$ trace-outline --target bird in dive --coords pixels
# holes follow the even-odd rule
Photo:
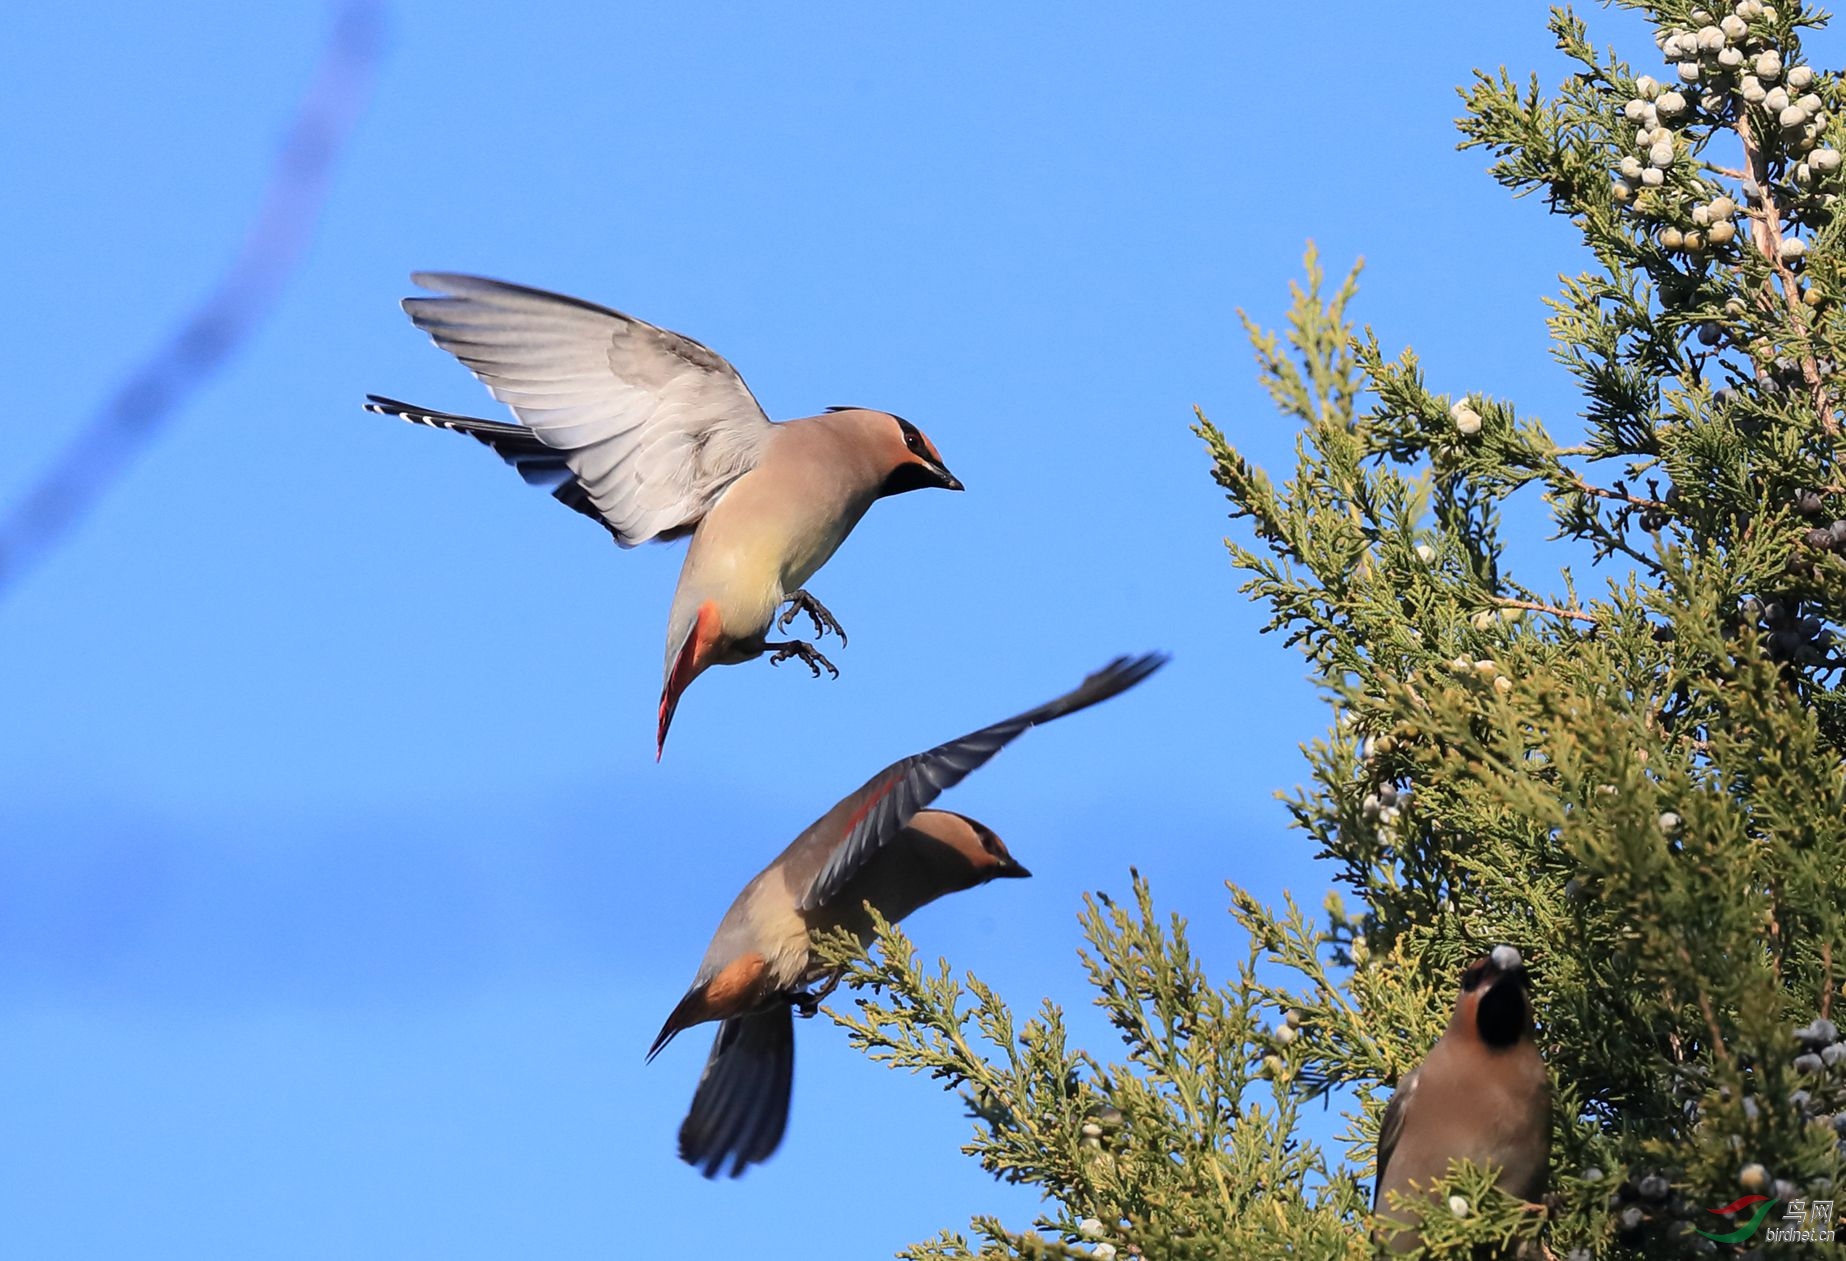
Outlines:
[[[732,1177],[773,1154],[785,1133],[793,1075],[793,1013],[812,1015],[836,981],[812,950],[812,934],[845,927],[864,943],[873,935],[867,903],[892,922],[947,894],[1006,878],[1029,876],[991,829],[961,814],[925,808],[1030,727],[1085,709],[1135,686],[1166,662],[1163,654],[1118,659],[1050,702],[888,766],[814,822],[744,888],[723,917],[688,991],[669,1015],[646,1056],[650,1061],[680,1031],[706,1021],[722,1021],[679,1135],[680,1157],[713,1178],[729,1163]]]
[[[772,665],[793,658],[836,677],[839,671],[810,642],[767,637],[776,624],[783,630],[804,613],[818,636],[846,633],[805,586],[879,498],[925,488],[963,489],[932,442],[913,424],[891,413],[851,407],[772,423],[731,363],[690,337],[570,296],[468,275],[416,272],[411,280],[435,295],[409,297],[401,303],[414,324],[463,363],[516,418],[517,424],[437,411],[373,394],[366,410],[467,434],[493,449],[530,483],[546,487],[558,501],[600,523],[620,546],[691,538],[669,612],[663,688],[657,718],[657,759],[685,689],[706,669],[771,654]]]

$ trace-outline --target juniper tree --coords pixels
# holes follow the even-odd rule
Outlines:
[[[876,963],[835,946],[862,998],[834,1015],[873,1058],[934,1075],[961,1092],[977,1124],[965,1150],[999,1178],[1040,1187],[1049,1205],[1032,1224],[982,1219],[907,1250],[905,1257],[1360,1257],[1370,1252],[1372,1152],[1384,1099],[1441,1032],[1462,966],[1495,942],[1517,945],[1532,968],[1539,1037],[1555,1086],[1550,1200],[1537,1215],[1492,1188],[1492,1171],[1459,1164],[1437,1196],[1415,1202],[1429,1256],[1512,1254],[1523,1239],[1557,1257],[1731,1255],[1764,1242],[1794,1202],[1834,1201],[1846,1123],[1846,1049],[1829,1017],[1846,968],[1846,704],[1834,627],[1846,614],[1846,490],[1838,383],[1846,261],[1836,210],[1846,126],[1841,78],[1806,63],[1800,36],[1823,17],[1794,3],[1643,4],[1658,46],[1635,64],[1593,46],[1578,16],[1555,10],[1550,27],[1576,72],[1552,94],[1500,70],[1463,89],[1462,145],[1488,154],[1493,179],[1569,218],[1586,248],[1547,306],[1554,355],[1582,392],[1579,416],[1552,427],[1477,379],[1429,380],[1415,355],[1350,322],[1357,273],[1330,287],[1311,252],[1282,335],[1249,326],[1262,383],[1300,433],[1295,468],[1278,482],[1201,415],[1197,427],[1239,529],[1230,557],[1336,712],[1287,808],[1341,890],[1316,912],[1230,890],[1248,950],[1240,960],[1200,960],[1146,883],[1083,906],[1081,963],[1122,1045],[1079,1048],[1051,1002],[1024,1017],[974,977],[921,962],[901,933],[885,930]],[[1519,496],[1541,504],[1553,530],[1518,547],[1546,569],[1514,573],[1502,507]],[[1780,1201],[1750,1242],[1711,1241],[1749,1223],[1709,1212],[1753,1193]],[[1331,1144],[1303,1136],[1304,1110],[1331,1094],[1349,1121]]]

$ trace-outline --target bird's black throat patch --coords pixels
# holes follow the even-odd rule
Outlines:
[[[878,493],[881,498],[927,488],[938,488],[944,485],[942,473],[930,465],[907,461],[896,468],[885,478]]]
[[[1517,975],[1510,975],[1501,978],[1481,996],[1476,1013],[1477,1030],[1483,1042],[1491,1047],[1504,1048],[1517,1043],[1523,1035],[1527,1024],[1526,999]]]

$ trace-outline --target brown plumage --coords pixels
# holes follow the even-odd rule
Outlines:
[[[412,279],[435,293],[403,301],[412,322],[465,364],[518,419],[514,424],[437,411],[374,395],[365,404],[370,411],[468,434],[496,451],[529,482],[547,487],[560,502],[597,521],[623,546],[691,537],[669,614],[663,687],[657,718],[657,757],[684,690],[708,667],[743,662],[773,651],[772,662],[798,657],[817,675],[832,665],[807,641],[768,639],[782,606],[781,629],[805,612],[819,634],[843,632],[831,614],[803,588],[879,498],[924,488],[963,489],[932,442],[909,422],[888,412],[846,407],[778,424],[769,420],[732,364],[695,340],[581,299],[473,276],[419,272]],[[546,656],[538,656],[554,673],[571,667]]]
[[[810,1014],[820,999],[805,988],[825,980],[824,972],[809,952],[810,934],[844,927],[866,942],[872,934],[867,902],[892,922],[937,898],[1002,878],[1029,877],[996,836],[978,822],[950,812],[925,810],[885,846],[828,903],[801,914],[774,891],[791,869],[775,870],[767,889],[754,885],[739,902],[744,908],[738,921],[726,920],[732,932],[755,938],[773,954],[773,964],[756,950],[747,951],[692,988],[670,1014],[649,1051],[650,1059],[683,1028],[713,1020],[722,1022],[679,1137],[680,1155],[711,1178],[729,1161],[733,1175],[773,1154],[785,1130],[793,1067],[793,1014],[797,1006]]]
[[[1386,1109],[1379,1133],[1374,1209],[1390,1222],[1390,1196],[1426,1193],[1446,1176],[1452,1161],[1465,1160],[1498,1168],[1497,1186],[1531,1203],[1543,1196],[1548,1176],[1549,1090],[1545,1067],[1534,1042],[1527,976],[1518,950],[1504,944],[1466,969],[1449,1025],[1423,1062],[1403,1078]],[[1380,1232],[1394,1251],[1409,1251],[1418,1243],[1415,1231],[1384,1226]]]
[[[812,949],[812,934],[843,927],[865,942],[872,935],[867,903],[893,922],[937,898],[1000,878],[1029,876],[990,828],[962,815],[927,808],[934,799],[1032,726],[1075,712],[1132,688],[1165,662],[1164,656],[1119,659],[1051,702],[888,766],[812,824],[745,887],[724,916],[688,991],[671,1012],[647,1054],[650,1061],[679,1031],[710,1020],[722,1022],[680,1134],[680,1155],[712,1178],[728,1165],[733,1177],[774,1152],[784,1132],[792,1083],[794,1008],[812,1013],[819,997],[808,988],[829,980]]]

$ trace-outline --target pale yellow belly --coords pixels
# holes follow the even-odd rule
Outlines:
[[[751,481],[755,474],[746,474],[718,502],[693,536],[685,572],[693,584],[694,606],[709,599],[718,602],[726,635],[740,640],[762,634],[789,593],[801,587],[831,557],[864,512],[858,507],[844,516],[809,502],[794,502],[773,497],[765,485]]]

